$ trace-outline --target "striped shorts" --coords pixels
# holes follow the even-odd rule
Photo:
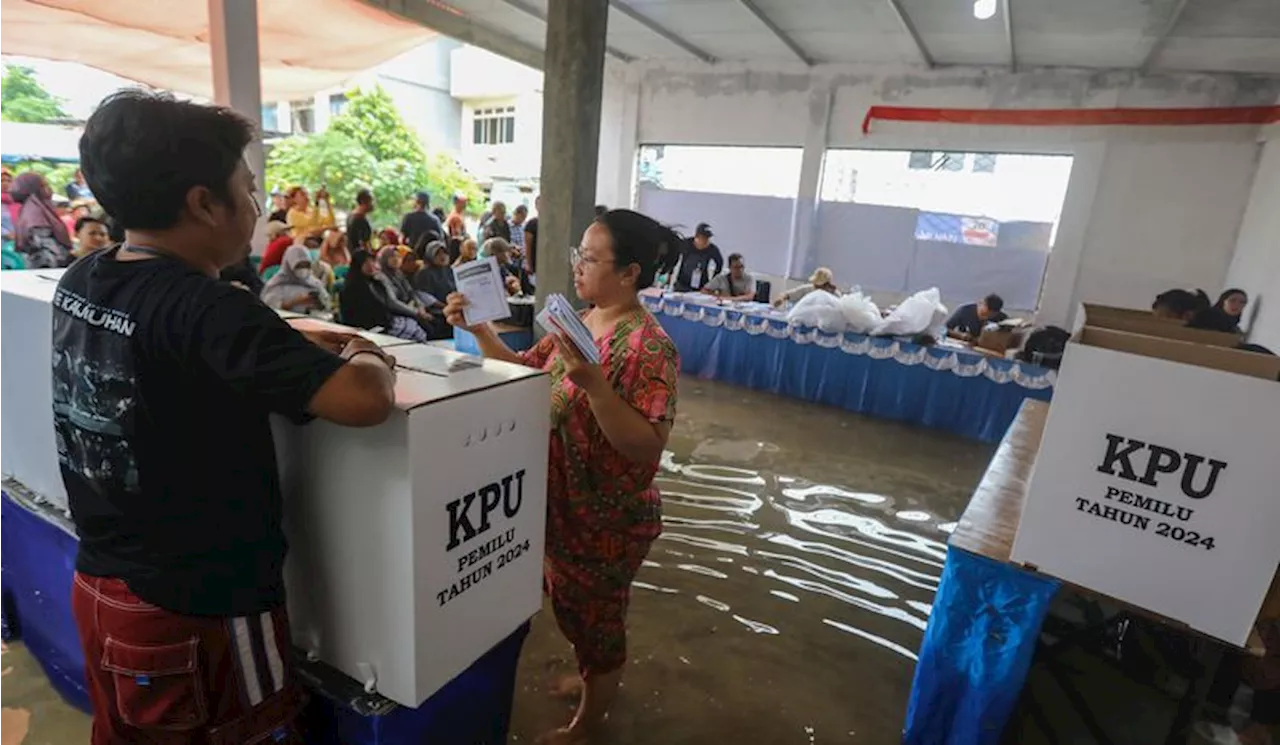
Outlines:
[[[122,580],[75,573],[72,605],[86,661],[86,678],[94,715],[91,741],[93,745],[120,745],[145,742],[167,745],[248,745],[302,742],[295,723],[306,700],[290,672],[288,623],[284,606],[255,615],[230,618],[186,616],[163,610],[136,597]]]

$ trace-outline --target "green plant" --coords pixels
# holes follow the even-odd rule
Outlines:
[[[38,81],[32,69],[24,66],[5,64],[3,76],[0,80],[0,119],[16,122],[40,123],[69,118],[61,105],[61,100],[48,93]]]

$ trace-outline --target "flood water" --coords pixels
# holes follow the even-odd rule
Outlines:
[[[634,585],[629,621],[629,663],[604,741],[618,745],[694,743],[898,743],[914,664],[945,556],[945,542],[993,452],[995,446],[686,377],[681,382],[678,418],[659,483],[663,494],[664,529]],[[524,650],[514,705],[512,742],[529,742],[538,734],[568,721],[572,705],[549,697],[547,688],[576,667],[549,611],[539,615]]]

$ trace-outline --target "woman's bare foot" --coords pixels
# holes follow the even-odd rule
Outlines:
[[[563,727],[539,736],[535,741],[535,745],[582,745],[588,742],[587,733],[583,729],[571,727]]]
[[[584,685],[582,678],[576,674],[563,676],[558,679],[549,689],[549,693],[553,698],[564,699],[579,699],[582,693]]]

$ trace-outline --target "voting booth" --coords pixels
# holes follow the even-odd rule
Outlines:
[[[528,620],[540,607],[544,540],[550,396],[549,378],[539,370],[495,361],[479,361],[448,350],[413,343],[388,349],[397,361],[396,410],[387,422],[372,429],[354,429],[318,421],[298,427],[278,419],[274,424],[285,499],[285,524],[290,546],[286,575],[295,645],[399,704],[414,708]]]
[[[1219,338],[1203,337],[1177,325],[1140,327],[1143,318],[1085,311],[1085,323],[1067,346],[1012,550],[1012,561],[1152,612],[1239,647],[1246,646],[1280,561],[1280,505],[1276,485],[1280,483],[1280,383],[1280,358],[1236,350]]]

